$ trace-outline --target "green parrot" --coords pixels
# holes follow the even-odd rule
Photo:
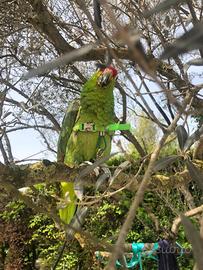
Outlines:
[[[81,92],[80,100],[74,100],[68,108],[63,120],[58,142],[57,161],[66,163],[70,168],[80,164],[86,161],[91,161],[99,157],[109,155],[111,150],[111,139],[112,133],[105,131],[107,126],[114,123],[114,98],[113,91],[117,75],[116,69],[111,66],[99,68],[84,85]],[[74,189],[74,183],[61,182],[62,197],[65,199],[68,198],[67,205],[59,210],[59,214],[62,221],[69,225],[75,213],[76,209],[76,195]]]

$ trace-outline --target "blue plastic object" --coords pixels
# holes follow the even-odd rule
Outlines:
[[[133,241],[132,246],[132,251],[133,255],[131,259],[129,260],[127,260],[125,256],[123,257],[125,262],[125,267],[128,269],[132,269],[139,265],[140,270],[142,270],[142,257],[147,258],[149,258],[157,260],[157,258],[156,257],[152,255],[159,247],[158,243],[155,243],[152,250],[150,252],[146,253],[146,251],[144,254],[143,250],[145,245],[144,243],[134,243]],[[118,269],[123,266],[121,264],[118,259],[116,262],[116,266]]]

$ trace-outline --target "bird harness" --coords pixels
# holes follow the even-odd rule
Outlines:
[[[99,157],[100,157],[105,150],[107,145],[105,135],[108,134],[110,135],[116,131],[121,131],[130,130],[131,128],[130,124],[129,123],[119,124],[121,123],[116,123],[108,125],[105,127],[99,126],[92,122],[85,122],[87,123],[76,124],[73,130],[77,132],[77,131],[86,132],[98,132],[99,134],[96,146],[96,149],[98,149],[96,156]],[[104,146],[101,149],[102,141]]]
[[[116,123],[105,126],[107,127],[97,126],[95,123],[91,122],[85,122],[87,123],[78,124],[77,123],[73,129],[75,131],[79,131],[96,132],[100,132],[105,134],[107,132],[121,131],[130,130],[131,128],[130,124],[129,123],[119,124],[121,123]]]

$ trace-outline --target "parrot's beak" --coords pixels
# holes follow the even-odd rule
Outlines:
[[[100,77],[98,79],[98,85],[102,87],[104,87],[108,85],[111,81],[113,77],[112,72],[109,70],[106,71],[100,75]]]

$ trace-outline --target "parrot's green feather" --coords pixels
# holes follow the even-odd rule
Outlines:
[[[75,213],[76,207],[76,206],[75,202],[76,198],[74,190],[74,183],[68,182],[70,183],[64,182],[61,183],[62,196],[67,200],[69,200],[66,207],[62,209],[59,210],[60,218],[67,224],[69,224],[71,220]]]
[[[111,150],[111,134],[106,133],[102,137],[99,131],[79,131],[72,130],[78,125],[86,123],[93,123],[98,127],[104,128],[114,122],[114,101],[113,90],[115,83],[114,77],[106,87],[101,87],[97,84],[97,80],[101,73],[99,70],[85,83],[81,92],[80,103],[80,109],[78,101],[76,105],[71,104],[64,118],[58,145],[58,160],[63,162],[72,167],[85,161],[96,159],[99,152],[103,156],[109,155]],[[60,217],[66,224],[70,223],[76,208],[75,204],[76,196],[74,192],[74,187],[73,183],[62,182],[62,194],[64,198],[68,191],[71,202],[65,208],[59,210]]]
[[[64,161],[66,150],[67,143],[72,132],[78,113],[80,104],[79,100],[73,100],[70,104],[67,110],[63,119],[62,125],[58,141],[57,156],[57,161],[64,162]]]

